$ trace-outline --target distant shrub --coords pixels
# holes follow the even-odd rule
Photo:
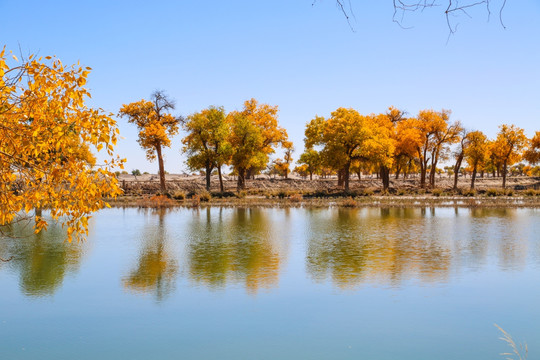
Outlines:
[[[143,207],[159,208],[166,207],[170,207],[176,205],[175,201],[164,195],[155,195],[151,197],[139,200],[138,202],[138,206]]]
[[[211,200],[212,196],[208,191],[204,190],[200,192],[199,191],[198,195],[200,199],[201,202],[209,202]]]
[[[200,206],[200,201],[201,203],[200,196],[197,194],[196,194],[191,197],[191,206],[195,208]]]
[[[433,196],[438,197],[442,195],[443,193],[444,192],[440,189],[433,189],[431,193]]]
[[[371,189],[365,189],[362,191],[362,195],[365,196],[372,196],[374,195],[374,191]]]
[[[247,192],[245,191],[239,191],[236,193],[236,197],[242,199],[246,197],[247,196]]]
[[[495,197],[501,195],[501,193],[498,189],[492,188],[486,190],[486,195],[491,197]]]
[[[398,189],[396,193],[398,196],[402,196],[407,194],[406,190],[402,189]]]
[[[514,194],[514,190],[512,189],[508,189],[505,191],[505,195],[508,196],[513,196]]]
[[[346,207],[355,207],[357,206],[357,202],[351,197],[345,199],[341,202],[341,206]]]
[[[279,199],[283,199],[287,197],[287,195],[288,195],[286,191],[279,191],[277,194],[277,196]]]
[[[301,194],[295,193],[297,194],[293,194],[289,196],[289,200],[292,202],[300,202],[302,199],[303,198]]]
[[[524,193],[528,196],[537,196],[538,194],[536,190],[532,189],[529,189]]]
[[[229,192],[226,191],[222,192],[212,192],[210,193],[213,199],[214,198],[225,198],[234,197],[237,195],[233,192]]]
[[[462,196],[470,197],[474,197],[476,195],[476,191],[474,189],[470,189],[468,190],[463,190],[461,193]]]
[[[172,197],[173,199],[182,201],[183,200],[186,198],[186,193],[183,191],[179,190],[172,192]]]

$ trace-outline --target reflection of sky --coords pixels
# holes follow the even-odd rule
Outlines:
[[[26,296],[20,286],[23,270],[16,263],[0,266],[0,336],[3,340],[0,357],[20,359],[41,357],[93,359],[98,358],[254,358],[302,358],[451,359],[460,358],[493,359],[506,350],[492,325],[495,321],[519,339],[527,340],[533,359],[540,355],[539,302],[540,248],[538,210],[448,209],[314,209],[208,209],[175,209],[161,216],[150,211],[111,209],[96,214],[88,243],[81,245],[93,247],[45,298]],[[151,286],[136,293],[125,287],[125,279],[145,266],[143,254],[161,240],[169,263],[176,264],[178,270],[166,280],[171,283],[168,293],[156,302],[156,288]],[[216,266],[212,263],[221,251],[226,266]],[[7,257],[11,248],[2,242],[0,257]],[[235,239],[247,246],[248,251],[237,248]]]

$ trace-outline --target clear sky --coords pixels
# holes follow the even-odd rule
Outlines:
[[[467,128],[482,130],[493,138],[500,124],[512,123],[525,129],[528,137],[540,128],[540,2],[536,0],[509,0],[503,13],[506,30],[502,28],[495,12],[488,23],[485,8],[470,10],[471,19],[464,15],[452,20],[459,24],[457,32],[447,41],[449,30],[441,7],[406,16],[403,23],[411,29],[404,29],[392,22],[392,0],[365,1],[351,0],[356,18],[351,21],[353,32],[332,0],[297,0],[249,1],[245,0],[123,1],[46,1],[0,0],[0,43],[15,52],[20,47],[24,54],[56,55],[66,64],[79,62],[93,68],[88,84],[93,97],[89,104],[117,114],[121,105],[148,97],[156,89],[163,89],[178,104],[175,113],[184,116],[211,105],[223,105],[227,111],[241,108],[244,100],[254,97],[261,102],[279,106],[279,120],[296,146],[295,160],[303,149],[304,125],[316,115],[327,116],[338,107],[352,107],[365,114],[384,112],[391,104],[413,115],[425,108],[452,109],[452,120],[461,120]],[[123,138],[117,147],[118,154],[127,158],[126,170],[157,172],[157,163],[149,163],[136,141],[136,127],[120,117],[118,121]],[[187,170],[180,152],[181,132],[166,153],[166,171],[176,173]],[[495,11],[500,2],[493,1],[492,7]]]

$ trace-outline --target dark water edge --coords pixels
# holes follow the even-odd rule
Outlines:
[[[12,261],[0,264],[0,340],[0,359],[64,358],[201,359],[330,359],[494,359],[507,350],[493,323],[499,324],[517,338],[528,341],[531,360],[540,354],[539,308],[540,298],[540,209],[487,208],[216,208],[192,209],[111,209],[98,212],[92,222],[88,241],[78,244],[64,243],[61,228],[52,226],[46,234],[0,241],[0,257],[14,257]],[[14,229],[21,234],[28,229]]]

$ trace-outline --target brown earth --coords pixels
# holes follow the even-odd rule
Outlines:
[[[271,178],[267,176],[257,176],[256,179],[246,181],[246,195],[263,195],[275,192],[303,193],[316,192],[326,192],[330,193],[343,191],[337,185],[337,178],[307,180],[296,177],[287,179],[277,178]],[[119,176],[119,181],[125,195],[152,195],[159,192],[159,176],[150,174],[136,176],[123,174]],[[183,191],[187,194],[200,192],[205,189],[205,176],[189,176],[166,174],[167,192]],[[540,177],[532,177],[520,176],[507,178],[507,189],[520,190],[533,189],[540,190]],[[362,191],[369,190],[376,193],[382,189],[382,181],[374,177],[364,177],[360,180],[351,178],[350,191]],[[419,190],[419,177],[402,180],[391,179],[390,192],[394,193],[400,190],[409,191]],[[476,179],[476,190],[480,192],[490,189],[501,188],[503,179],[499,177],[485,177]],[[453,186],[453,178],[442,176],[436,179],[436,188],[444,191],[451,190]],[[236,179],[228,176],[224,181],[225,192],[236,192]],[[465,190],[470,188],[470,176],[459,178],[458,187]],[[211,192],[219,192],[219,182],[217,176],[213,176],[211,180]]]

